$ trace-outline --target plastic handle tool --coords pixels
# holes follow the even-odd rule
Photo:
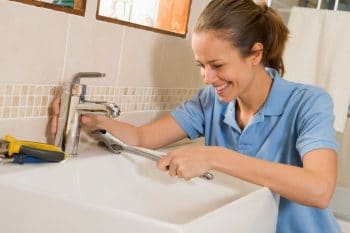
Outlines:
[[[67,154],[59,147],[52,145],[44,143],[35,142],[29,141],[23,141],[17,140],[13,137],[7,134],[4,139],[5,140],[0,140],[2,145],[2,153],[6,152],[6,157],[12,157],[19,154],[31,156],[40,159],[51,162],[58,162],[63,160],[67,158]]]

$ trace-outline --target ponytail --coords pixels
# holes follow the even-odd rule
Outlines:
[[[283,59],[283,55],[285,47],[286,42],[288,38],[289,31],[282,19],[275,10],[271,8],[266,6],[266,10],[265,14],[266,20],[266,35],[265,40],[263,44],[264,45],[263,64],[270,67],[275,68],[282,75],[284,74],[285,70]]]

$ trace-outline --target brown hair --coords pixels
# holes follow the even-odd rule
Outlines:
[[[203,11],[198,19],[193,32],[198,32],[212,30],[218,33],[218,35],[232,42],[233,46],[237,47],[240,51],[242,56],[247,56],[252,53],[251,49],[255,43],[259,42],[263,44],[264,48],[262,59],[262,64],[276,69],[282,76],[284,72],[283,54],[289,31],[282,19],[272,8],[268,7],[265,3],[260,5],[255,4],[252,0],[212,0],[209,4]]]

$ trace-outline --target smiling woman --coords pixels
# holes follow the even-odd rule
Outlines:
[[[85,12],[86,2],[86,0],[10,0],[13,1],[20,2],[26,4],[33,5],[38,7],[42,7],[65,12],[78,15],[84,16]]]

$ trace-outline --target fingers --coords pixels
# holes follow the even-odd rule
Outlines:
[[[158,168],[164,171],[167,171],[167,166],[169,169],[168,171],[170,176],[177,176],[178,178],[182,178],[188,180],[194,177],[200,176],[204,174],[211,169],[211,150],[205,147],[195,147],[189,148],[183,148],[177,149],[169,153],[160,159],[157,164]]]
[[[51,115],[50,131],[53,136],[56,135],[57,131],[57,125],[58,117],[54,115],[52,117]]]
[[[58,96],[53,100],[52,105],[52,115],[59,115],[60,110],[60,106],[61,100],[60,96]]]
[[[172,161],[174,157],[174,155],[170,154],[168,154],[162,158],[159,161],[158,159],[157,166],[158,168],[163,171],[168,171],[168,174],[173,177],[179,175],[177,171],[178,165]]]
[[[83,127],[84,128],[88,130],[95,130],[97,129],[96,124],[97,126],[97,122],[95,118],[91,116],[86,115],[82,115],[84,116],[81,116],[81,120],[80,120]]]
[[[171,153],[168,154],[164,156],[159,160],[158,159],[157,166],[158,168],[163,171],[168,171],[168,174],[173,177],[179,175],[177,171],[178,167],[178,164],[172,160],[175,158],[175,154]]]
[[[81,123],[85,125],[87,125],[92,121],[89,116],[85,115],[82,115],[81,118]]]
[[[159,160],[157,162],[157,166],[160,170],[164,171],[168,171],[170,168],[170,162],[174,156],[170,153],[164,156]]]
[[[177,154],[173,152],[170,153],[164,156],[159,160],[158,159],[157,166],[158,168],[163,171],[168,171],[168,174],[173,177],[177,176],[179,178],[183,178],[187,180],[191,179],[191,177],[186,176],[186,169],[184,169],[184,165],[181,166],[181,158],[179,158]]]
[[[169,172],[168,172],[170,176],[174,177],[179,175],[177,171],[178,165],[173,163],[172,162],[169,166]]]
[[[83,115],[82,117],[81,115],[81,120],[80,120],[84,128],[88,130],[94,130],[99,129],[101,122],[108,120],[108,118],[104,116],[99,116],[87,115]]]
[[[55,138],[57,131],[58,120],[60,111],[60,107],[61,99],[59,95],[58,96],[57,95],[53,101],[52,101],[51,105],[50,114],[50,118],[49,122],[50,126],[50,135],[51,139],[49,140],[53,140]]]

